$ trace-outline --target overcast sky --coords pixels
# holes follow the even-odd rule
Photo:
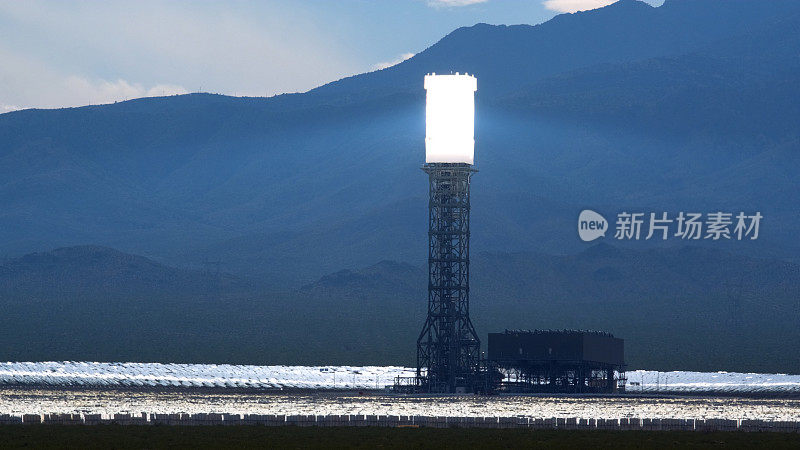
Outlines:
[[[319,0],[217,1],[105,0],[70,1],[0,0],[0,113],[27,107],[57,107],[104,103],[139,97],[202,91],[241,96],[261,96],[303,91],[342,77],[392,65],[428,47],[459,26],[469,26],[479,22],[495,24],[542,23],[558,13],[603,7],[614,0]],[[647,0],[658,5],[664,0]]]

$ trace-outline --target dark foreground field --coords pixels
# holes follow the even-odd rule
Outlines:
[[[85,426],[33,425],[0,426],[0,448],[245,448],[476,448],[517,448],[521,447],[562,448],[668,448],[681,447],[706,448],[800,448],[800,434],[724,432],[703,433],[699,432],[592,431],[546,431],[482,429],[386,428],[317,428],[241,426],[204,426],[190,427],[168,426],[129,426],[107,425]]]

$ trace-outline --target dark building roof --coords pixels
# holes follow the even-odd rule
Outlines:
[[[618,366],[624,366],[624,341],[609,333],[584,330],[536,330],[532,331],[506,330],[502,333],[490,333],[488,341],[488,359],[496,361],[514,361],[520,363],[562,362],[584,362]]]
[[[529,334],[560,334],[564,335],[575,334],[590,334],[610,337],[614,337],[613,334],[604,331],[586,330],[562,329],[564,330],[511,330],[505,329],[504,334],[518,335]]]

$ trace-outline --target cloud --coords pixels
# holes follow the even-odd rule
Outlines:
[[[0,60],[5,63],[0,65],[0,113],[27,108],[52,108],[109,103],[142,97],[161,96],[188,93],[187,89],[180,85],[172,83],[154,83],[134,82],[121,78],[110,80],[85,76],[60,70],[30,55],[20,54],[6,47],[0,41]]]
[[[569,13],[600,8],[616,2],[618,0],[546,0],[541,3],[548,9],[554,11],[565,13]]]
[[[10,105],[0,104],[0,114],[17,110],[24,109],[15,105]]]
[[[357,58],[346,44],[329,38],[304,7],[286,8],[273,2],[234,2],[230,3],[153,0],[141,0],[124,4],[99,0],[85,0],[68,4],[60,2],[0,0],[0,29],[8,30],[0,41],[0,104],[47,108],[102,103],[147,95],[168,95],[179,92],[205,91],[236,95],[260,96],[307,90],[329,81],[350,75],[369,66]]]
[[[81,104],[101,104],[143,97],[163,96],[189,93],[184,87],[170,84],[158,84],[148,88],[138,83],[131,83],[122,79],[114,81],[101,80],[93,81],[80,77],[72,76],[64,80],[64,85],[76,99],[84,99]]]
[[[414,53],[403,53],[400,57],[392,61],[382,62],[377,63],[372,66],[373,70],[381,70],[398,64],[408,59],[409,59],[415,55]]]
[[[455,7],[466,6],[481,3],[488,1],[489,0],[428,0],[427,4],[432,7],[438,8],[445,7]]]

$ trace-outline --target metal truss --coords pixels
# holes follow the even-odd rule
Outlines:
[[[429,175],[429,252],[428,257],[429,277],[427,318],[417,342],[417,374],[420,390],[430,392],[469,392],[473,390],[480,357],[480,342],[469,316],[469,253],[470,181],[475,169],[469,164],[432,163],[424,165],[423,170]]]

